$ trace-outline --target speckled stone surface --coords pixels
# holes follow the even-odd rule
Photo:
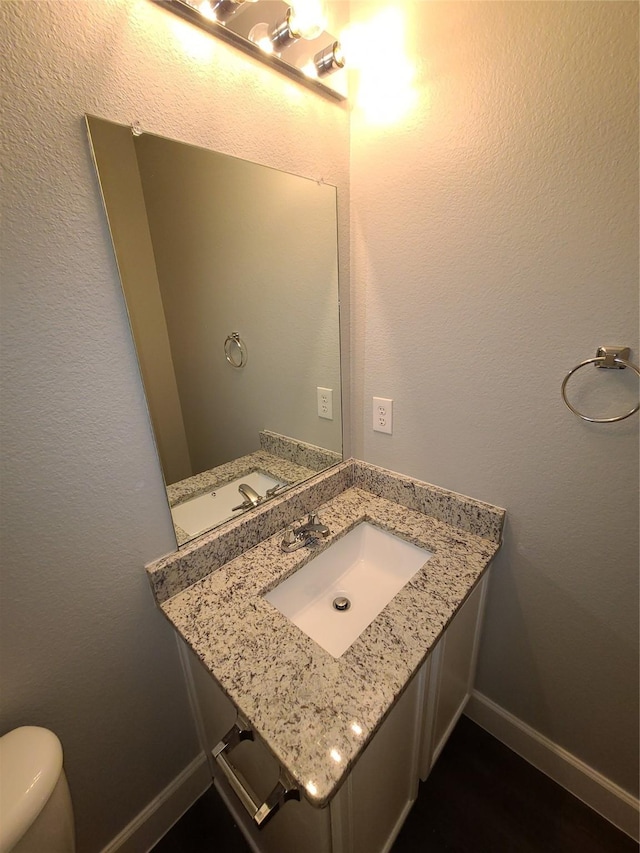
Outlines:
[[[288,490],[282,495],[273,498],[256,508],[192,540],[179,550],[147,566],[147,573],[156,599],[160,604],[199,580],[248,549],[254,546],[349,487],[353,481],[353,463],[346,461]]]
[[[217,530],[191,549],[191,566],[198,561],[199,569],[193,573],[186,564],[174,571],[201,578],[187,588],[188,576],[166,583],[168,562],[164,559],[163,612],[281,763],[286,767],[314,806],[326,805],[363,749],[498,551],[504,511],[424,484],[416,484],[433,491],[434,507],[452,521],[448,522],[352,484],[359,479],[378,489],[405,489],[404,478],[350,460],[280,498],[279,505],[248,520],[228,538]],[[433,552],[431,558],[338,660],[333,658],[264,599],[263,595],[363,520],[371,522]],[[332,535],[316,547],[285,554],[279,547],[284,527],[315,507]],[[206,577],[196,555],[200,549],[212,554]],[[169,599],[168,589],[178,590],[182,581],[182,590]],[[485,536],[464,528],[475,525]],[[148,569],[158,573],[158,562]]]
[[[290,460],[264,450],[260,450],[167,486],[167,495],[170,507],[209,491],[213,490],[255,471],[269,475],[288,484],[296,484],[304,481],[316,474],[318,469],[303,466]],[[177,542],[180,547],[194,538],[174,523]]]
[[[342,454],[266,430],[262,430],[259,434],[261,449],[287,460],[317,472],[342,461]]]
[[[314,475],[318,471],[310,467],[305,467],[264,450],[260,450],[167,486],[167,493],[170,506],[174,506],[182,501],[196,496],[211,489],[214,489],[256,470],[258,470],[289,483],[295,483]]]
[[[444,489],[356,460],[354,468],[354,484],[377,495],[433,517],[439,520],[479,536],[497,542],[501,540],[505,510]]]

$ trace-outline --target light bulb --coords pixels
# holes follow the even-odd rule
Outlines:
[[[210,0],[203,0],[197,7],[198,11],[206,20],[216,21],[216,14]]]
[[[263,22],[255,25],[250,31],[248,35],[249,40],[253,42],[263,51],[268,54],[273,53],[274,48],[271,38],[271,33],[269,25]]]
[[[307,77],[311,79],[317,79],[318,75],[318,70],[314,62],[310,60],[304,65],[301,68],[302,73]]]
[[[292,35],[297,38],[303,38],[307,40],[312,40],[318,37],[323,31],[325,27],[325,23],[321,5],[317,0],[298,0],[291,6],[291,14],[289,18],[289,23]]]
[[[313,40],[323,33],[324,25],[324,20],[321,7],[318,0],[299,0],[296,4],[289,7],[285,17],[271,32],[270,38],[275,50],[279,52],[300,39]]]
[[[243,6],[245,2],[257,2],[257,0],[203,0],[198,7],[198,11],[208,20],[216,20],[222,23],[233,15]]]

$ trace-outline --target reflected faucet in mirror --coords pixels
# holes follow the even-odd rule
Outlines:
[[[260,495],[249,485],[245,483],[241,483],[238,487],[238,490],[244,499],[241,504],[233,508],[233,511],[242,510],[258,506],[264,499],[264,497]]]
[[[93,152],[178,545],[236,517],[239,487],[246,484],[257,496],[272,497],[342,459],[342,439],[336,187],[198,147],[138,131],[102,119],[86,117]],[[229,329],[252,349],[248,361],[243,342],[241,371],[238,351],[228,361]],[[319,410],[318,389],[333,390],[332,418]],[[245,512],[259,507],[249,492],[241,492]]]

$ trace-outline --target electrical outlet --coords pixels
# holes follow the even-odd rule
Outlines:
[[[331,420],[333,420],[333,393],[332,389],[317,387],[317,412],[319,417]]]
[[[373,430],[389,434],[393,433],[393,400],[385,398],[373,397]]]

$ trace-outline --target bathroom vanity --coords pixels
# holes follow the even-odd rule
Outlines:
[[[466,703],[472,685],[488,566],[499,547],[504,516],[501,509],[351,459],[288,491],[241,519],[236,519],[146,569],[158,603],[184,642],[194,691],[198,698],[201,734],[209,752],[216,785],[254,849],[271,853],[336,853],[388,851],[417,794],[418,779],[425,779]],[[431,555],[339,657],[325,650],[264,597],[364,522]],[[281,546],[287,529],[310,513],[331,531],[314,544],[285,553]],[[278,811],[262,805],[270,796]]]

